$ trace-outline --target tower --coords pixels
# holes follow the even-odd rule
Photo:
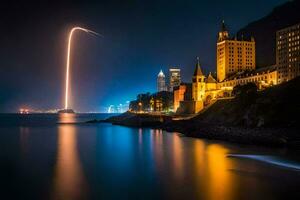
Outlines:
[[[255,42],[253,37],[248,41],[243,39],[239,41],[237,38],[233,39],[229,39],[229,34],[227,30],[223,20],[220,33],[219,34],[217,44],[216,60],[217,70],[217,82],[221,82],[230,76],[243,71],[250,71],[255,70],[256,65],[255,56]]]
[[[165,91],[166,91],[166,87],[165,76],[162,70],[161,69],[157,77],[157,90],[158,92]]]
[[[197,61],[193,76],[192,81],[192,89],[193,93],[192,97],[194,101],[202,101],[204,99],[205,93],[205,78],[204,74],[203,74],[200,66],[199,57],[197,57]]]
[[[218,42],[219,42],[229,39],[229,34],[227,28],[226,28],[224,20],[222,22],[221,29],[218,35]]]

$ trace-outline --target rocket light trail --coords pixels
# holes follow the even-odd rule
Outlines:
[[[73,33],[77,30],[83,31],[87,33],[93,34],[98,36],[102,36],[101,35],[93,31],[80,27],[75,27],[73,28],[72,28],[69,34],[68,43],[67,56],[66,73],[66,81],[65,86],[66,84],[65,93],[65,107],[66,111],[68,109],[69,91],[69,72],[70,64],[71,46]]]

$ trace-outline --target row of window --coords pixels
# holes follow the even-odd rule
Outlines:
[[[223,87],[233,86],[237,84],[242,84],[252,82],[264,81],[267,82],[267,76],[262,76],[260,77],[250,78],[243,80],[244,79],[235,81],[233,81],[226,83],[223,84]],[[272,79],[272,75],[270,75],[270,79]]]
[[[300,44],[299,41],[294,42],[289,43],[289,45],[287,46],[292,47]]]
[[[290,69],[296,68],[300,69],[300,63],[292,63],[294,64],[289,64],[288,68],[287,66],[280,66],[278,67],[279,71],[283,71],[283,69],[292,68]]]
[[[295,58],[291,58],[290,57],[289,62],[297,62],[299,60],[296,56]]]
[[[298,57],[299,59],[300,55],[300,52],[291,52],[293,53],[289,53],[289,58]]]
[[[300,50],[300,46],[296,46],[296,47],[289,48],[289,52],[294,51]]]
[[[236,43],[232,42],[227,43],[230,45],[243,46],[254,46],[254,42],[234,42]]]

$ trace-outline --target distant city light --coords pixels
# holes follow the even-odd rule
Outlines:
[[[20,108],[19,111],[20,114],[29,114],[29,109],[24,108]]]
[[[107,113],[122,113],[128,111],[129,107],[129,105],[130,101],[126,101],[126,103],[122,104],[124,103],[120,103],[116,105],[110,105],[107,109]]]

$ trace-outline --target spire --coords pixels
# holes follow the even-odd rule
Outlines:
[[[227,29],[225,25],[225,21],[223,20],[222,19],[221,30],[219,31],[218,40],[220,42],[229,38],[229,34]]]
[[[225,25],[225,21],[223,20],[222,19],[222,24],[221,31],[223,32],[227,31],[227,29]]]
[[[161,69],[158,75],[158,77],[165,77],[165,76],[162,70]]]
[[[194,76],[203,76],[203,75],[200,64],[199,57],[197,57],[197,62],[196,67],[194,72]]]

